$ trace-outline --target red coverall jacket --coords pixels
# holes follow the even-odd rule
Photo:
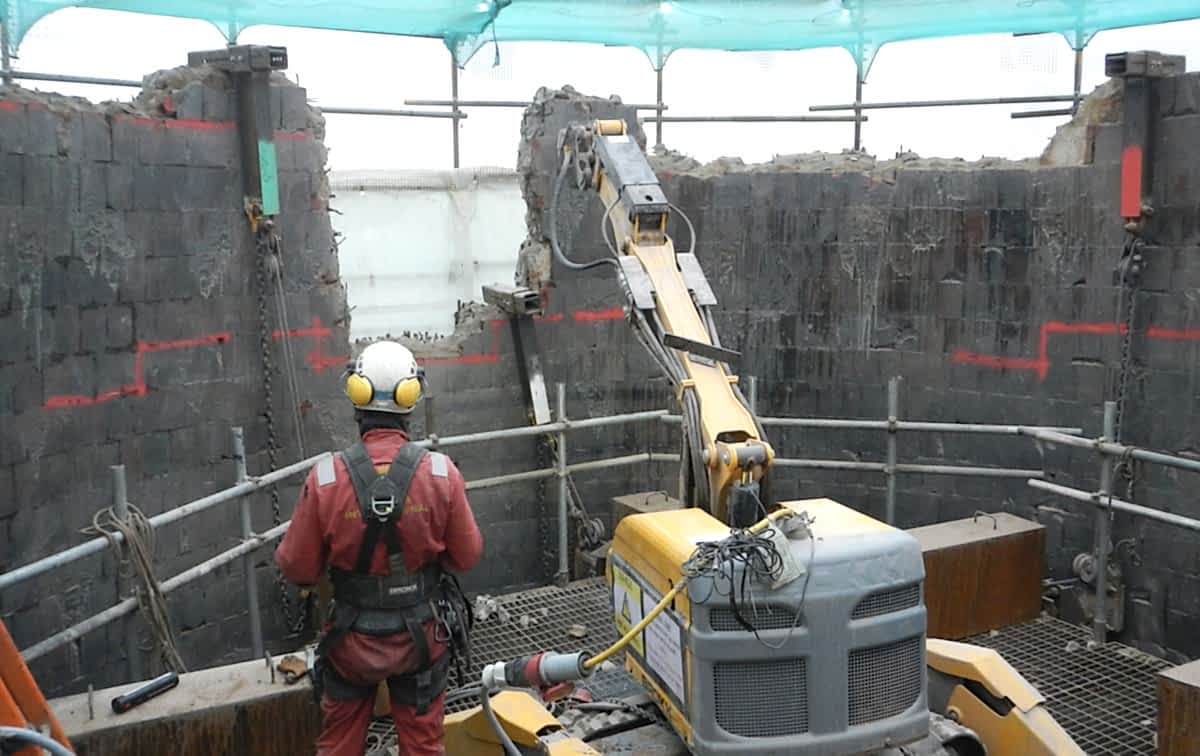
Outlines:
[[[314,466],[307,477],[287,533],[276,551],[276,560],[285,578],[301,586],[315,585],[328,566],[353,571],[365,530],[352,482],[340,455]],[[462,573],[477,565],[482,555],[482,537],[467,500],[464,479],[454,464],[444,455],[435,463],[432,452],[419,463],[397,526],[406,567],[411,573],[436,562],[449,572]],[[420,659],[408,634],[374,637],[348,631],[328,655],[338,675],[355,684],[373,686],[388,677],[413,671]],[[375,698],[372,694],[361,701],[322,701],[323,722],[318,744],[318,756],[361,756]],[[442,752],[443,696],[422,716],[410,707],[393,705],[401,756],[440,756]],[[408,436],[399,430],[373,429],[362,437],[368,453],[382,475]],[[388,575],[386,548],[381,538],[371,566],[372,575]],[[426,637],[433,660],[447,652],[446,645],[435,642],[432,625],[426,627]]]

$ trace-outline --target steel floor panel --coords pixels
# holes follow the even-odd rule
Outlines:
[[[1089,647],[1090,629],[1049,617],[1044,618],[967,639],[971,643],[995,649],[1045,697],[1048,710],[1089,756],[1133,756],[1139,754],[1154,754],[1157,710],[1156,673],[1173,665],[1166,661],[1117,643]]]

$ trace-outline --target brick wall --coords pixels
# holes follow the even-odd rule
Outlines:
[[[251,474],[268,470],[254,243],[242,212],[242,181],[233,94],[223,74],[182,69],[151,76],[134,103],[101,105],[14,88],[0,89],[0,448],[0,572],[85,540],[79,531],[112,502],[110,465],[125,465],[131,502],[149,517],[232,484],[231,426],[244,426]],[[328,217],[322,119],[306,107],[304,90],[279,79],[272,88],[280,171],[286,299],[309,454],[330,448],[350,418],[333,404],[337,375],[348,354],[347,314]],[[116,598],[114,562],[106,553],[0,593],[0,614],[22,648],[110,606]],[[168,597],[183,658],[191,668],[249,655],[241,565],[237,562]],[[140,620],[115,623],[32,665],[48,695],[127,680],[123,636],[133,627],[147,650],[151,639]],[[159,579],[165,579],[236,544],[240,527],[235,503],[161,530],[155,544]],[[272,389],[283,464],[300,458],[281,357],[281,333],[271,338]],[[270,548],[255,553],[267,635],[276,642],[283,636]],[[269,499],[253,497],[255,529],[265,530],[273,519]],[[295,496],[295,486],[281,488],[282,516],[287,517]],[[278,329],[271,299],[271,329]],[[147,675],[155,668],[147,652]]]

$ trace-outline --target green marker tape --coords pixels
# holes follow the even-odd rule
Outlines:
[[[278,214],[280,210],[276,148],[273,142],[260,139],[258,143],[260,184],[263,207],[263,213],[269,216]]]

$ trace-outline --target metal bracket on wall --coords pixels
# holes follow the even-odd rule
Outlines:
[[[552,421],[540,352],[533,323],[533,316],[542,314],[542,299],[539,293],[527,288],[496,285],[483,286],[484,301],[503,311],[508,316],[523,390],[530,421],[534,425],[542,425]]]
[[[1125,585],[1123,578],[1123,572],[1119,563],[1111,559],[1106,561],[1107,575],[1104,582],[1106,596],[1103,604],[1105,625],[1110,632],[1119,633],[1124,629]],[[1096,579],[1097,559],[1094,553],[1079,553],[1073,561],[1073,570],[1087,588],[1078,592],[1078,601],[1083,614],[1094,622],[1096,609]]]
[[[1127,231],[1138,234],[1142,232],[1145,219],[1153,214],[1152,192],[1152,176],[1155,102],[1153,80],[1184,73],[1186,67],[1184,56],[1166,55],[1153,51],[1110,53],[1105,57],[1105,72],[1107,76],[1124,79],[1123,145],[1121,158],[1120,211]]]
[[[272,71],[285,69],[289,66],[286,47],[243,45],[208,51],[188,53],[188,66],[193,67],[208,65],[229,73],[234,77],[238,106],[238,124],[243,160],[244,189],[247,209],[252,225],[256,225],[259,214],[270,217],[278,214],[280,209],[277,162],[270,94],[270,78]]]

